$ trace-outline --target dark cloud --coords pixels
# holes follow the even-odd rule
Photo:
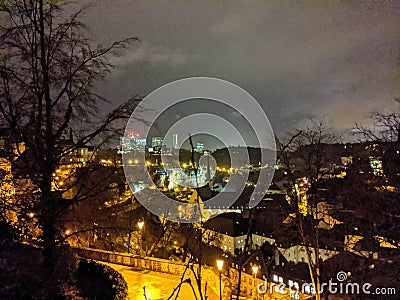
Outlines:
[[[113,101],[134,95],[145,95],[154,89],[173,80],[193,76],[207,76],[225,79],[241,86],[258,99],[270,118],[273,127],[279,134],[294,126],[303,126],[308,118],[326,116],[337,129],[351,128],[355,121],[360,121],[369,111],[394,107],[393,100],[398,90],[396,79],[399,41],[399,1],[248,1],[244,2],[226,1],[198,1],[194,2],[172,1],[114,1],[98,1],[86,18],[93,32],[93,38],[104,44],[113,40],[137,35],[141,40],[115,61],[119,68],[98,88]]]

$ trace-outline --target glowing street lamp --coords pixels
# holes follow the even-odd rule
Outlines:
[[[257,265],[253,265],[252,269],[254,276],[256,276],[258,272],[259,268]]]
[[[224,265],[224,261],[222,260],[218,260],[216,261],[217,265],[217,269],[220,271],[222,271],[223,265]]]
[[[219,275],[220,291],[220,300],[222,300],[222,268],[223,270],[224,261],[222,260],[218,260],[216,261],[218,272],[219,270]]]
[[[139,221],[137,224],[140,230],[142,230],[144,226],[144,221]]]

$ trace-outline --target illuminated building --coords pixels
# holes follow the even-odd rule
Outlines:
[[[151,141],[152,141],[151,145],[154,149],[154,147],[158,147],[162,146],[163,140],[163,138],[159,137],[153,137]]]
[[[127,137],[121,137],[120,140],[120,144],[121,148],[120,152],[123,153],[128,153],[133,150],[132,139]]]
[[[204,144],[200,142],[199,141],[196,145],[196,151],[200,152],[204,151]]]
[[[175,149],[179,149],[178,136],[177,134],[173,134],[172,138],[173,140],[173,148]]]

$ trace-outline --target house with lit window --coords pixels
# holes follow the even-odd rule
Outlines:
[[[211,219],[206,222],[203,229],[204,231],[203,238],[206,242],[219,247],[224,251],[234,255],[235,249],[244,250],[248,231],[248,225],[249,219],[244,217],[238,213],[231,212],[229,213],[225,213]],[[272,244],[276,241],[270,237],[257,233],[251,233],[248,243],[252,246],[249,248],[255,249],[262,246],[265,242]]]

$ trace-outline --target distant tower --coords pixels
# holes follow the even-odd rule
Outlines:
[[[179,149],[178,138],[178,134],[173,134],[172,138],[173,140],[173,148],[175,149]]]

